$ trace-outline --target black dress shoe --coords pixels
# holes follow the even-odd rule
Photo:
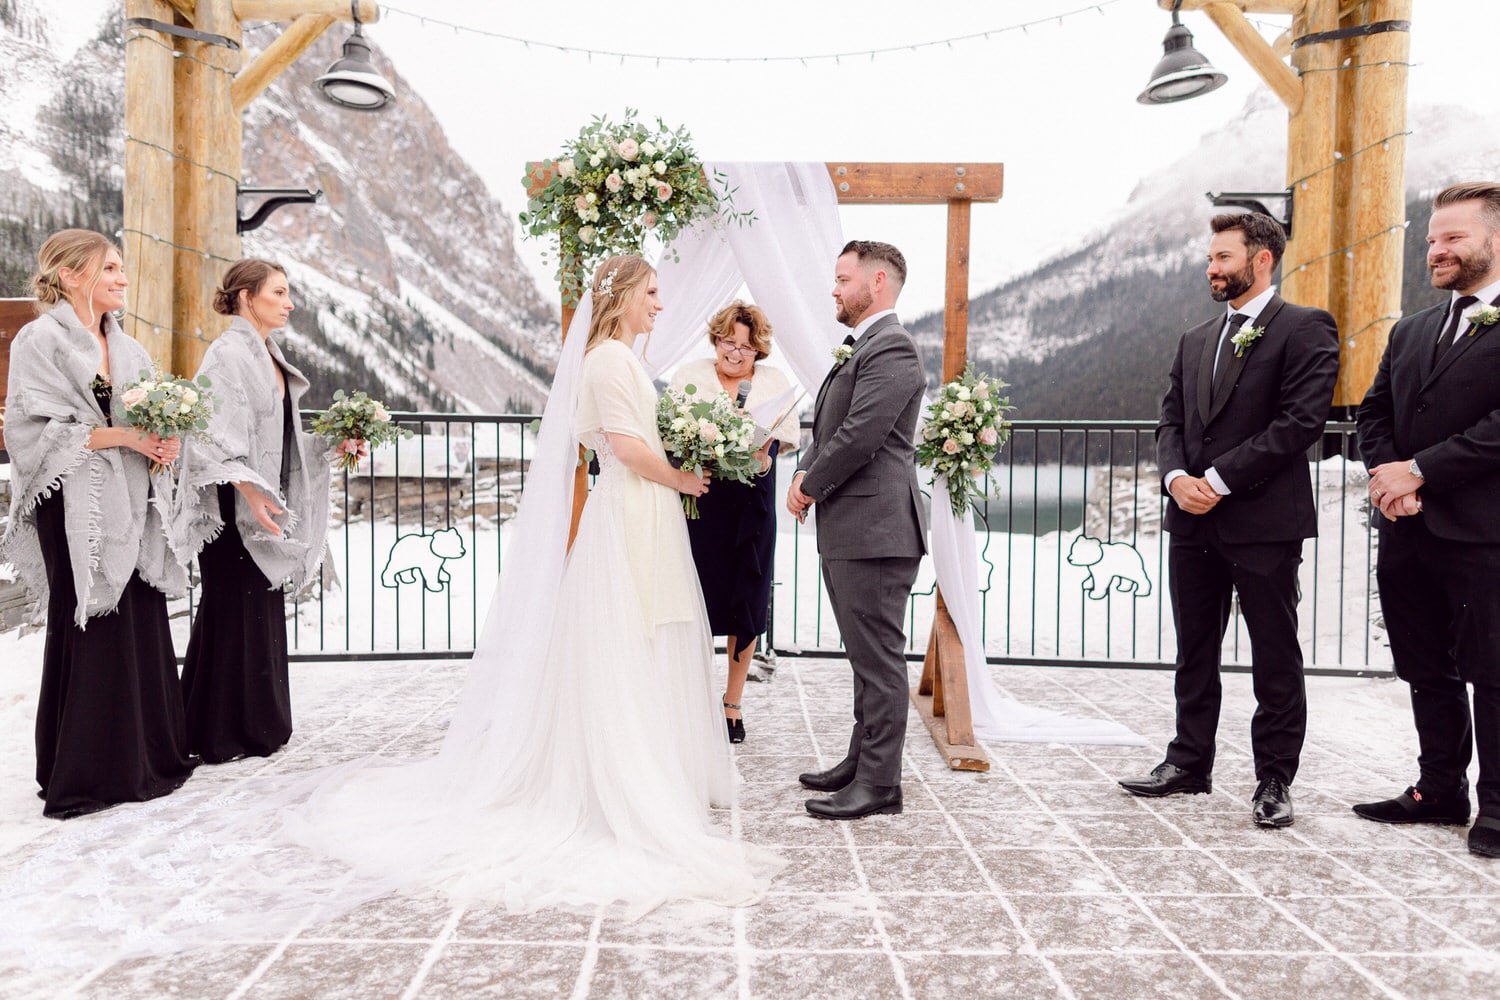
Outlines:
[[[799,775],[799,782],[805,787],[812,790],[833,792],[844,788],[854,780],[858,763],[855,758],[846,758],[832,768],[819,772],[807,772]]]
[[[1419,823],[1457,825],[1468,823],[1470,808],[1466,795],[1438,798],[1427,795],[1410,786],[1401,795],[1393,799],[1353,805],[1353,810],[1358,816],[1377,822],[1395,824],[1414,824]]]
[[[1118,784],[1133,794],[1140,796],[1156,797],[1174,794],[1197,794],[1210,793],[1212,786],[1211,777],[1193,773],[1163,761],[1144,778],[1119,780]]]
[[[1479,815],[1468,834],[1467,843],[1470,853],[1489,858],[1500,858],[1500,819],[1491,816]]]
[[[900,785],[885,787],[854,781],[825,799],[811,799],[806,802],[806,810],[815,817],[827,819],[854,819],[875,814],[898,814],[902,812],[902,795]]]
[[[1294,819],[1289,787],[1288,783],[1276,776],[1270,776],[1260,781],[1252,799],[1252,818],[1257,825],[1268,827],[1283,827],[1291,825]]]

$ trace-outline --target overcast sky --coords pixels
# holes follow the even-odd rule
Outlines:
[[[880,0],[855,4],[800,0],[658,5],[572,0],[565,4],[525,4],[487,0],[399,0],[367,31],[441,120],[450,138],[513,215],[526,207],[519,182],[526,161],[550,156],[594,114],[620,115],[626,106],[690,129],[700,156],[712,160],[999,161],[1007,170],[1004,200],[973,208],[971,291],[981,291],[1071,245],[1122,208],[1137,180],[1189,151],[1201,135],[1235,118],[1259,79],[1202,13],[1182,15],[1202,52],[1231,79],[1211,95],[1173,105],[1146,107],[1135,102],[1161,52],[1171,15],[1149,0],[1014,0],[954,3]],[[1469,39],[1500,39],[1500,4],[1493,0],[1415,0],[1412,37],[1411,104],[1458,103],[1492,116],[1500,111],[1493,65]],[[891,240],[906,252],[913,272],[901,305],[909,316],[941,307],[945,214],[941,207],[843,208],[845,236]],[[947,45],[830,60],[725,63],[720,59],[860,52],[944,39],[1061,15],[1061,20]],[[403,11],[565,47],[702,58],[690,64],[584,55],[505,41],[423,22]],[[522,240],[518,247],[549,291],[552,270],[538,241]],[[1256,15],[1264,36],[1274,38],[1290,19]],[[1284,177],[1266,177],[1265,190],[1283,187]],[[1500,145],[1500,135],[1476,139]]]

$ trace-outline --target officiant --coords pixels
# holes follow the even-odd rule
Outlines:
[[[766,630],[773,572],[776,528],[775,458],[798,448],[800,433],[794,386],[780,370],[761,363],[771,351],[772,325],[759,307],[737,300],[716,313],[708,322],[707,336],[714,349],[714,358],[686,362],[676,371],[670,387],[680,391],[693,386],[692,398],[709,400],[722,391],[737,399],[745,382],[750,389],[742,404],[771,436],[755,451],[763,470],[750,485],[717,479],[712,490],[698,498],[699,518],[687,521],[691,544],[713,635],[726,635],[727,679],[723,701],[729,742],[743,743],[746,733],[740,702],[758,636]]]

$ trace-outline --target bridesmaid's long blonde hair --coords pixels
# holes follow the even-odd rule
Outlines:
[[[621,255],[608,257],[596,268],[591,289],[593,310],[585,350],[590,350],[607,340],[617,337],[628,304],[636,289],[655,274],[655,270],[642,258],[634,255]]]

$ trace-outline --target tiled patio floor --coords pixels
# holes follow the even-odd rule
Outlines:
[[[1310,678],[1311,732],[1294,793],[1297,823],[1284,831],[1259,830],[1249,822],[1249,677],[1228,675],[1214,794],[1143,801],[1122,793],[1114,779],[1146,771],[1159,760],[1172,726],[1171,675],[1165,672],[1005,667],[996,673],[1007,693],[1028,703],[1121,720],[1149,739],[1146,749],[993,743],[988,774],[949,772],[913,713],[905,766],[905,814],[846,823],[822,822],[805,815],[797,772],[841,757],[850,695],[846,663],[784,657],[772,683],[749,685],[744,705],[750,737],[736,756],[746,784],[736,822],[746,839],[775,848],[792,862],[761,905],[739,910],[667,906],[637,922],[560,912],[524,917],[394,897],[284,939],[243,941],[217,950],[107,965],[84,974],[0,972],[0,994],[9,997],[422,997],[834,997],[1319,998],[1495,996],[1500,968],[1500,865],[1467,854],[1461,828],[1385,828],[1353,817],[1350,803],[1399,792],[1413,776],[1414,744],[1402,685],[1392,681]],[[299,729],[292,746],[268,765],[290,770],[397,741],[410,746],[432,741],[431,732],[412,726],[457,691],[461,664],[295,664]],[[194,782],[235,782],[266,761],[204,769]],[[349,723],[353,705],[381,704],[385,730]]]

